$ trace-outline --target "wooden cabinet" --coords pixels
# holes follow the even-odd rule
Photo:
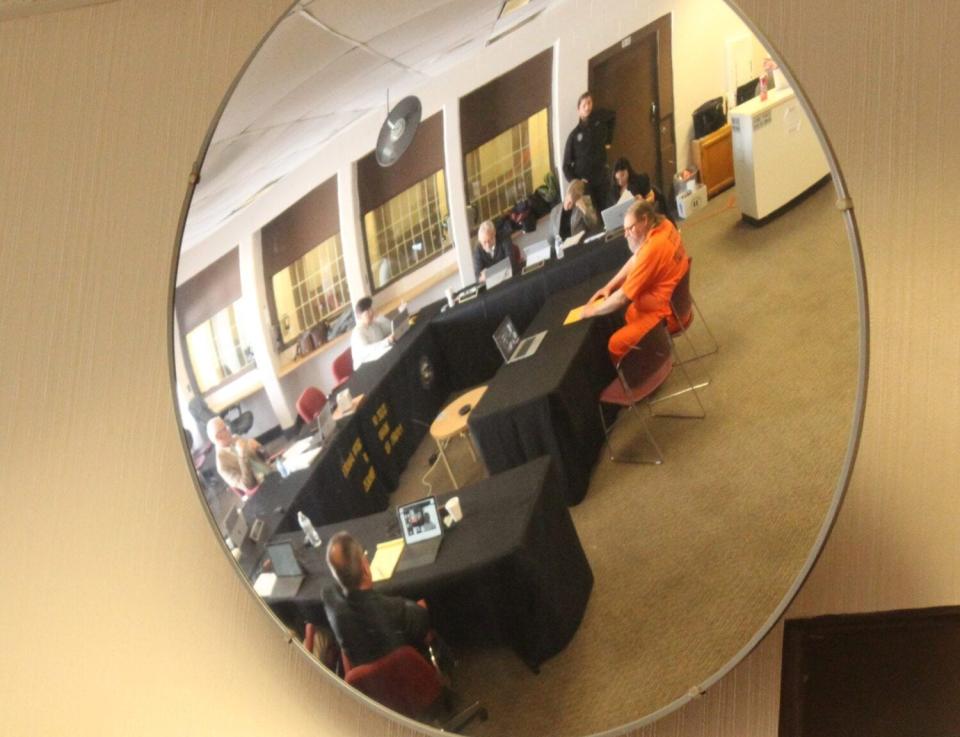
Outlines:
[[[719,129],[701,138],[693,140],[693,161],[699,170],[701,182],[706,186],[709,198],[733,185],[735,180],[734,174],[732,138],[732,129],[729,123]]]

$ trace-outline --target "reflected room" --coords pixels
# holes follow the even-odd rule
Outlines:
[[[404,716],[474,735],[584,735],[615,729],[682,702],[737,662],[792,595],[816,554],[845,481],[858,395],[860,318],[854,257],[820,140],[788,77],[748,27],[722,0],[616,0],[603,6],[584,0],[497,0],[335,4],[303,0],[290,8],[252,58],[215,123],[180,241],[172,324],[177,405],[204,504],[228,555],[223,575],[240,575],[331,676]],[[403,628],[375,646],[342,648],[368,605],[403,606]],[[672,280],[650,287],[655,306],[639,297],[658,234],[676,247]],[[613,356],[615,337],[637,322],[633,311],[656,317]]]

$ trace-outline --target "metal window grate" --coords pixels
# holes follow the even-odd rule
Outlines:
[[[452,247],[448,223],[448,209],[443,170],[431,175],[364,215],[364,231],[368,264],[375,289],[379,289],[419,266],[422,262]]]
[[[468,200],[477,217],[476,224],[484,220],[497,218],[507,212],[518,202],[533,192],[545,172],[549,170],[549,152],[545,145],[548,137],[547,109],[544,109],[522,122],[508,129],[465,155],[465,165]],[[536,140],[541,145],[534,145]]]
[[[339,234],[334,234],[286,268],[275,274],[272,281],[282,340],[288,342],[304,331],[332,317],[349,305],[349,296]]]

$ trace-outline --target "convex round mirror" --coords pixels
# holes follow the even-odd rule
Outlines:
[[[354,533],[377,564],[375,591],[427,601],[432,624],[458,658],[453,687],[466,700],[481,700],[490,719],[463,728],[476,734],[584,736],[651,719],[707,688],[749,651],[787,606],[824,541],[850,470],[862,413],[865,319],[859,252],[835,203],[844,194],[797,87],[746,23],[722,0],[614,1],[600,15],[586,0],[375,3],[365,0],[347,5],[299,1],[282,17],[254,53],[213,124],[182,228],[172,324],[176,393],[204,503],[239,572],[298,639],[312,632],[315,658],[339,665],[320,592],[332,583],[320,547],[309,545],[297,517],[306,515],[324,543],[340,528]],[[674,216],[691,263],[692,323],[675,337],[669,388],[618,414],[607,446],[598,399],[616,375],[605,349],[611,325],[595,319],[563,326],[563,319],[631,255],[621,235],[572,245],[537,268],[448,308],[446,295],[473,284],[478,225],[497,220],[518,249],[541,243],[566,189],[565,148],[577,135],[579,95],[589,88],[596,115],[608,111],[605,179],[587,186],[597,200],[614,194],[613,163],[623,156],[657,188]],[[428,496],[442,504],[456,494],[464,518],[446,532],[433,565],[391,570],[385,544],[403,533],[396,508]],[[416,319],[382,356],[356,367],[346,357],[356,320],[353,305],[368,295],[380,316],[397,315],[401,302]],[[392,105],[411,94],[420,99],[422,118],[411,146],[389,169],[376,164],[376,140]],[[222,416],[228,435],[259,440],[252,483],[217,469],[218,440],[207,436],[208,421]],[[546,329],[540,361],[504,365],[491,335],[506,315],[519,331]],[[650,454],[654,439],[662,465],[615,463],[608,454]],[[467,409],[451,431],[436,426],[449,404]],[[700,408],[702,419],[668,418]],[[456,399],[479,386],[487,389],[456,405]]]

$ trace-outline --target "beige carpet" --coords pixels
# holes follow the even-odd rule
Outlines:
[[[670,703],[723,666],[770,616],[806,561],[837,483],[851,424],[857,377],[857,319],[854,276],[846,237],[828,185],[760,229],[741,222],[733,190],[721,194],[681,229],[693,261],[692,290],[722,348],[698,367],[713,380],[700,394],[708,415],[704,420],[653,419],[650,426],[667,459],[661,467],[612,464],[606,457],[596,466],[585,501],[570,510],[596,578],[582,626],[569,646],[533,676],[508,648],[462,651],[457,690],[486,702],[491,720],[469,726],[468,734],[520,737],[591,734],[624,725]],[[433,445],[427,440],[412,461],[394,500],[417,498],[428,491],[420,482]],[[620,447],[642,448],[643,435],[634,417],[620,422],[613,441]],[[462,444],[450,448],[455,469],[467,480],[484,475]],[[444,471],[437,467],[429,477],[433,494],[451,487]],[[698,345],[705,343],[701,325],[695,322],[691,333]],[[669,401],[655,409],[670,412]]]

